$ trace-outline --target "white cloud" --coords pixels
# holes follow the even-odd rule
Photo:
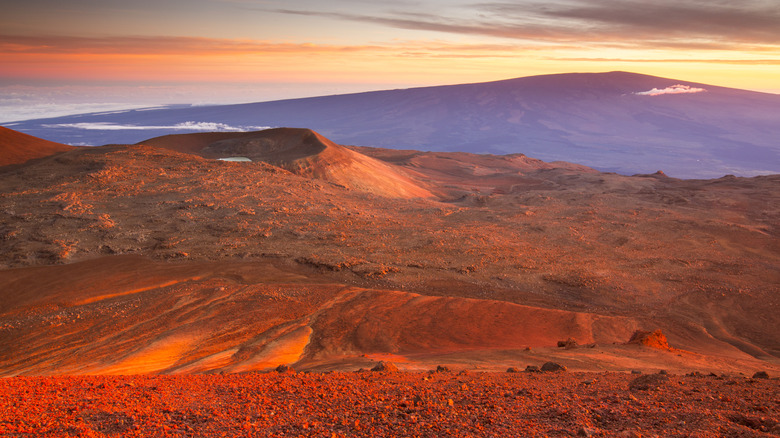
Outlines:
[[[648,91],[638,92],[633,94],[639,95],[654,96],[670,94],[688,94],[695,93],[706,92],[706,89],[700,88],[696,88],[687,85],[678,84],[670,86],[663,89],[655,88]]]
[[[150,126],[136,125],[124,125],[105,122],[84,123],[50,124],[42,126],[49,128],[72,128],[88,130],[169,130],[195,131],[216,132],[242,132],[269,129],[272,127],[266,126],[233,126],[222,123],[208,122],[200,122],[188,121],[183,123],[179,123],[175,125]]]
[[[163,107],[147,104],[117,103],[31,103],[25,100],[19,99],[8,99],[0,90],[0,122],[7,126],[7,122],[13,122],[29,120],[40,118],[58,117],[76,114],[90,113],[107,114],[127,112],[131,110],[154,109],[159,109]]]

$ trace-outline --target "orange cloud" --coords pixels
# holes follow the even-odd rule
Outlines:
[[[383,83],[425,85],[476,82],[528,75],[574,71],[606,71],[618,69],[621,63],[631,63],[642,72],[683,79],[748,88],[755,87],[758,75],[763,89],[777,89],[777,59],[772,51],[739,53],[739,57],[728,58],[727,52],[686,51],[686,58],[679,57],[679,50],[637,51],[597,46],[588,49],[563,43],[526,43],[518,41],[472,44],[442,41],[400,40],[382,44],[360,45],[317,44],[189,37],[131,37],[125,36],[98,38],[65,36],[34,36],[0,35],[0,80],[6,83],[26,83],[32,80],[59,81],[89,81],[166,83],[199,82],[224,83],[335,83],[350,84]],[[738,68],[753,68],[749,74],[736,70],[704,68],[705,64],[718,64]],[[718,78],[716,69],[727,76]]]
[[[340,46],[303,43],[276,43],[264,41],[233,39],[222,39],[194,37],[146,36],[119,36],[98,38],[94,37],[0,35],[0,53],[37,54],[90,54],[157,55],[186,54],[209,55],[280,53],[319,53],[328,52],[339,53],[381,49],[381,46]]]
[[[21,77],[69,79],[196,81],[210,80],[229,81],[261,81],[276,80],[295,81],[330,80],[362,82],[379,76],[410,75],[429,75],[433,72],[452,74],[454,64],[463,59],[482,60],[495,68],[496,59],[514,60],[519,52],[528,49],[515,44],[453,44],[441,42],[402,41],[384,45],[331,45],[185,37],[117,37],[97,38],[75,37],[37,37],[0,35],[0,61],[5,67],[0,76],[7,78]],[[461,65],[460,72],[469,70]]]

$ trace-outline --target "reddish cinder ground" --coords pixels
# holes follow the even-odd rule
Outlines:
[[[634,375],[623,373],[524,373],[415,372],[383,373],[365,371],[346,373],[265,373],[159,376],[20,377],[0,379],[0,436],[139,436],[340,436],[490,436],[761,437],[780,435],[780,381],[727,376]]]

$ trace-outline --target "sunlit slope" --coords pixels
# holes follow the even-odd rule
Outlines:
[[[17,164],[21,164],[35,158],[40,158],[52,155],[56,153],[70,150],[73,147],[62,144],[52,142],[33,137],[11,129],[5,128],[0,126],[0,166]]]
[[[140,257],[116,256],[67,265],[0,271],[3,305],[0,329],[0,375],[119,374],[231,372],[261,371],[287,365],[302,369],[354,369],[390,358],[408,369],[426,369],[440,362],[500,371],[506,364],[537,363],[551,358],[566,362],[574,370],[671,368],[683,370],[705,364],[709,369],[734,371],[746,367],[761,367],[760,362],[727,344],[709,340],[710,347],[720,346],[720,355],[703,355],[680,350],[667,351],[624,345],[643,320],[535,307],[493,300],[427,296],[406,292],[368,289],[328,283],[263,262],[214,262],[186,263],[152,262]],[[578,339],[580,350],[557,349],[558,340]],[[25,300],[8,299],[23,293]],[[94,283],[96,273],[100,275],[100,285]]]

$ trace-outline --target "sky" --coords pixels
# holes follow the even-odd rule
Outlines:
[[[178,103],[189,104],[239,103],[396,88],[481,82],[543,74],[623,70],[709,84],[776,93],[780,93],[780,3],[776,0],[552,0],[486,1],[402,0],[395,1],[345,0],[31,0],[0,0],[0,123],[43,116]]]

